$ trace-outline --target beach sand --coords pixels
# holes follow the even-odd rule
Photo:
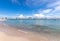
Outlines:
[[[2,23],[0,23],[0,41],[60,41],[59,39],[60,39],[60,38],[53,37],[51,36],[46,35],[48,36],[45,35],[42,35],[31,32],[27,31],[19,30],[21,29],[14,28]]]

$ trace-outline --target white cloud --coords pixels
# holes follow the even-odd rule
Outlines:
[[[31,17],[36,18],[42,18],[46,16],[42,14],[41,14],[35,14]]]
[[[30,16],[25,16],[22,14],[16,17],[19,18],[23,18],[21,19],[28,18],[44,18],[46,16],[42,14],[34,14]]]
[[[48,1],[46,0],[25,0],[25,5],[31,8],[36,8],[46,3]]]
[[[48,9],[49,7],[54,8],[53,12],[55,12],[59,10],[60,10],[60,0],[57,0],[57,1],[53,3],[47,4]]]
[[[60,10],[60,5],[55,7],[55,11],[56,11]]]
[[[33,18],[33,16],[25,16],[25,18]]]
[[[16,4],[21,5],[19,1],[17,0],[11,0],[11,2]]]
[[[59,19],[60,11],[60,0],[57,0],[57,1],[50,3],[47,4],[47,8],[49,8],[54,9],[49,13],[48,13],[46,17],[56,17],[54,18],[58,17]]]
[[[19,18],[24,18],[26,17],[22,14],[17,17]]]
[[[49,16],[49,17],[51,16],[45,14],[48,14],[54,9],[47,9],[40,11],[39,9],[40,12],[38,14],[34,14],[33,13],[32,18],[44,18]]]
[[[47,9],[45,10],[44,10],[40,13],[45,14],[51,13],[50,12],[54,9]]]
[[[53,7],[53,8],[60,5],[60,0],[58,0],[55,2],[47,4],[47,7]]]

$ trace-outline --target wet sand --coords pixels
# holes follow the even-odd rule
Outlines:
[[[0,41],[60,41],[60,38],[58,36],[57,38],[52,36],[44,35],[40,34],[42,35],[34,33],[33,32],[25,31],[15,28],[14,28],[2,23],[0,23]]]

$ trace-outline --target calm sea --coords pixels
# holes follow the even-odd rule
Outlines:
[[[47,20],[49,19],[42,20],[44,19],[36,20],[26,19],[22,20],[24,19],[20,20],[16,19],[10,19],[4,22],[5,23],[9,25],[19,29],[31,31],[40,33],[41,32],[49,33],[50,32],[55,32],[53,33],[57,32],[60,33],[60,20],[55,19],[57,20],[51,19]]]

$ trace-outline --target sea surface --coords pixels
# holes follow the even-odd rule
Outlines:
[[[59,34],[60,36],[60,20],[58,19],[34,19],[36,20],[32,19],[9,19],[6,21],[3,22],[13,27],[24,30],[29,31],[40,33],[53,34],[54,35],[55,34]]]

